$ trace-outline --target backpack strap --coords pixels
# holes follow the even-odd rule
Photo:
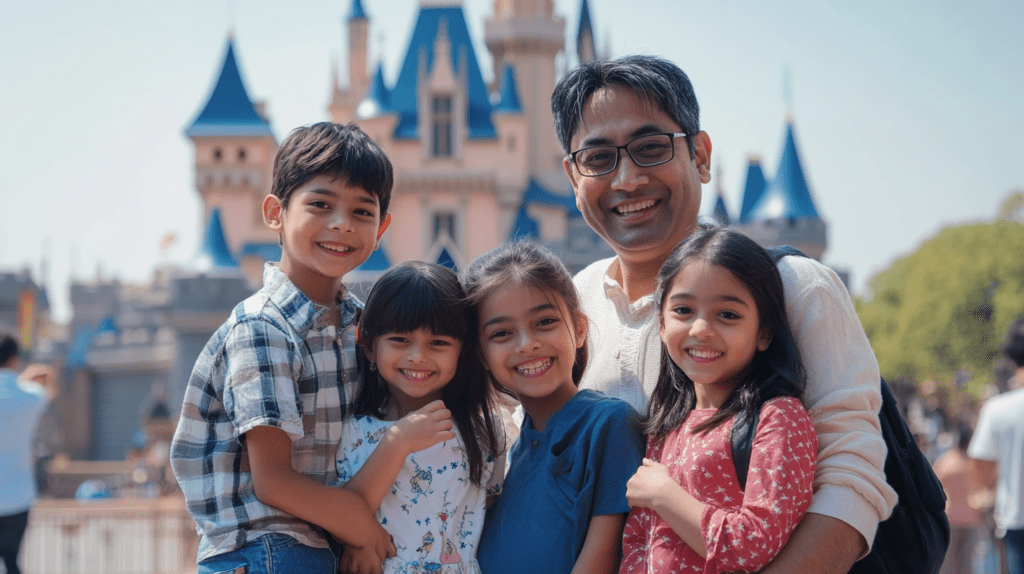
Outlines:
[[[731,449],[738,482],[742,490],[745,490],[745,485],[748,472],[753,440],[759,420],[759,414],[756,410],[752,418],[748,418],[742,413],[737,414],[730,434]]]
[[[750,462],[752,444],[759,418],[759,411],[754,413],[753,419],[749,419],[741,413],[737,415],[732,428],[730,438],[733,461],[739,485],[744,490]],[[792,247],[787,245],[768,248],[768,252],[777,265],[781,258],[788,255],[792,256],[807,257],[804,253]]]

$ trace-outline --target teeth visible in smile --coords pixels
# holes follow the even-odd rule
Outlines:
[[[428,378],[434,373],[431,371],[417,371],[402,369],[399,371],[406,377],[410,379],[419,380],[423,380]]]
[[[552,359],[549,357],[526,363],[515,366],[517,371],[525,375],[531,375],[538,374],[551,365]]]
[[[652,199],[648,199],[640,202],[623,205],[616,208],[617,213],[624,215],[634,212],[649,208],[655,205],[656,201]]]
[[[329,250],[337,252],[343,252],[341,253],[352,251],[352,248],[348,246],[338,246],[321,243],[317,244],[323,248]]]
[[[696,358],[703,359],[709,359],[718,357],[724,354],[722,352],[712,351],[708,351],[692,349],[688,349],[687,352],[690,355]]]

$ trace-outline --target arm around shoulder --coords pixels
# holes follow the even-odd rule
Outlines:
[[[256,426],[244,434],[255,492],[260,501],[306,521],[324,528],[340,541],[354,546],[373,548],[382,562],[387,555],[390,542],[389,535],[376,520],[362,497],[354,492],[321,484],[294,470],[291,461],[291,441],[285,432],[275,427]],[[395,552],[392,545],[390,555]]]
[[[886,449],[881,434],[878,412],[881,405],[880,378],[876,359],[854,309],[850,296],[835,273],[816,261],[798,257],[784,257],[779,264],[785,291],[787,313],[808,378],[804,401],[813,420],[819,444],[814,497],[805,521],[818,522],[815,516],[831,517],[843,522],[860,535],[848,545],[866,552],[868,541],[872,541],[878,522],[887,518],[896,502],[896,494],[887,483],[884,471]],[[780,557],[790,555],[789,545],[798,546],[807,529],[802,523]]]

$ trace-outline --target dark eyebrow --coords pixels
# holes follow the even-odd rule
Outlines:
[[[488,320],[483,324],[481,330],[491,325],[507,321],[511,321],[511,317],[507,316],[497,316]],[[545,303],[532,308],[527,313],[531,315],[547,310],[556,308],[552,303]]]
[[[356,196],[356,201],[360,203],[367,204],[375,206],[379,206],[379,201],[377,197],[368,192],[364,192]],[[315,189],[305,190],[309,193],[336,198],[338,194],[331,190],[326,188],[313,188]]]
[[[746,307],[750,307],[745,300],[731,295],[723,295],[715,298],[715,301],[726,302],[734,302]],[[671,301],[678,300],[687,301],[695,298],[692,294],[686,293],[673,293],[667,299]]]
[[[632,131],[627,139],[631,140],[641,136],[653,133],[666,133],[666,129],[662,126],[654,124],[645,124]],[[597,136],[585,139],[581,144],[581,147],[587,147],[599,145],[615,145],[609,138]],[[670,132],[673,130],[667,130]]]

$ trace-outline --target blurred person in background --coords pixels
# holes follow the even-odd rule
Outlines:
[[[7,574],[20,574],[17,559],[28,522],[28,514],[36,495],[36,490],[33,455],[33,439],[38,421],[55,392],[55,379],[51,368],[32,366],[19,381],[17,373],[20,349],[16,339],[10,334],[0,333],[0,555],[5,565]]]
[[[982,524],[982,518],[978,511],[970,505],[972,496],[980,487],[972,470],[971,460],[967,455],[967,449],[972,437],[972,430],[968,424],[961,422],[956,425],[957,441],[954,447],[944,452],[934,463],[933,468],[946,493],[946,511],[951,527],[950,545],[945,557],[940,574],[970,574],[973,570],[972,560],[978,532]]]
[[[1010,574],[1024,574],[1024,316],[1011,327],[1002,347],[1002,352],[1015,366],[1014,377],[1010,380],[1009,391],[992,397],[983,405],[968,452],[980,482],[984,487],[995,488],[995,502],[994,511],[997,536],[1002,539],[1005,552],[1005,573]]]

